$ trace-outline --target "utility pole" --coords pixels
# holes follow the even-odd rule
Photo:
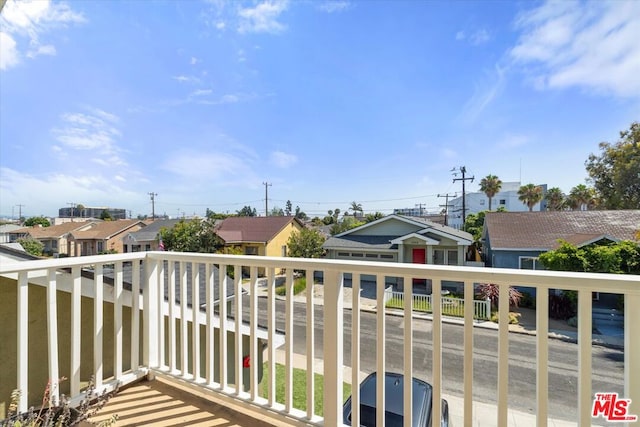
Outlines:
[[[457,181],[462,181],[462,226],[464,227],[466,217],[465,192],[465,181],[470,180],[472,183],[475,177],[473,176],[469,178],[465,177],[466,171],[466,167],[461,165],[460,172],[463,178],[454,178],[453,180],[454,184]],[[457,173],[454,173],[454,176],[457,176]]]
[[[155,196],[159,195],[158,194],[153,192],[148,193],[149,196],[150,194],[150,198],[152,205],[152,219],[155,220]]]
[[[70,218],[72,218],[74,217],[74,213],[76,204],[73,202],[69,202],[66,204],[70,206]]]
[[[445,208],[445,212],[444,225],[447,226],[448,224],[448,209],[450,205],[449,204],[449,197],[457,197],[457,193],[454,193],[454,195],[446,194],[443,195],[439,194],[436,196],[439,198],[445,197],[445,204],[443,205],[438,205]]]
[[[22,207],[25,207],[25,205],[19,204],[17,205],[15,205],[19,207],[19,216],[18,220],[19,220],[21,224],[22,222]]]
[[[268,187],[273,185],[272,184],[267,182],[265,182],[261,183],[265,186],[265,216],[268,216]]]
[[[419,216],[422,217],[423,215],[423,206],[427,206],[425,204],[421,203],[417,204],[416,203],[415,207],[419,207]]]

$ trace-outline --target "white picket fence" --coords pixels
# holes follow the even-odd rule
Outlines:
[[[464,299],[441,296],[442,309],[442,313],[449,316],[464,317]],[[491,303],[488,298],[487,300],[474,300],[474,318],[481,320],[489,320],[491,316]],[[414,306],[414,311],[432,312],[432,295],[414,294],[413,296]],[[392,299],[398,302],[399,308],[404,308],[404,293],[393,291],[391,287],[385,288],[385,305]]]

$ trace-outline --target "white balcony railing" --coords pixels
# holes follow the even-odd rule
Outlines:
[[[386,370],[385,277],[404,278],[404,298],[412,299],[412,279],[432,279],[433,298],[431,377],[434,402],[439,402],[443,393],[443,346],[442,281],[464,282],[463,406],[449,410],[460,415],[469,426],[474,416],[474,321],[473,284],[482,282],[500,285],[497,362],[496,417],[498,426],[508,426],[508,378],[509,374],[508,287],[514,284],[536,288],[537,339],[535,408],[538,425],[545,426],[549,417],[549,382],[548,295],[550,289],[565,289],[578,291],[578,363],[577,412],[579,425],[590,425],[593,396],[592,382],[592,291],[624,294],[624,396],[632,400],[628,413],[640,415],[640,279],[635,276],[366,262],[154,252],[0,264],[0,291],[15,295],[15,370],[13,387],[21,390],[23,396],[39,396],[33,378],[39,373],[52,381],[54,395],[62,389],[77,401],[89,376],[94,376],[98,390],[130,382],[148,374],[178,378],[185,384],[264,412],[265,416],[297,424],[342,425],[343,364],[351,365],[352,384],[359,384],[361,367],[360,275],[375,276],[377,293],[375,369],[381,376]],[[269,382],[269,400],[258,396],[258,362],[244,369],[242,357],[228,356],[249,354],[252,361],[262,360],[260,342],[265,341],[268,378],[275,378],[275,350],[283,341],[276,327],[275,277],[284,269],[286,287],[292,291],[295,271],[302,271],[310,285],[321,271],[324,290],[322,353],[324,368],[324,419],[315,415],[313,388],[316,331],[314,327],[314,296],[311,285],[306,288],[306,330],[304,336],[294,336],[294,301],[289,291],[285,301],[284,341],[286,390],[284,404],[275,403],[275,381]],[[294,342],[303,341],[307,360],[307,410],[294,409],[292,394]],[[414,376],[414,328],[410,304],[404,304],[402,373],[408,378]],[[344,273],[350,274],[353,299],[349,335],[351,360],[345,360]],[[258,268],[266,272],[268,287],[266,319],[259,327],[257,287]],[[384,390],[378,381],[378,425],[383,425]],[[35,335],[38,315],[46,325],[46,339],[41,343]],[[405,414],[411,414],[411,382],[405,380]],[[243,296],[240,278],[242,270],[249,271],[249,294]],[[352,407],[359,407],[359,395],[355,386],[352,391]],[[433,405],[433,419],[440,419],[441,406]],[[225,302],[230,289],[237,296],[230,305]],[[236,272],[234,281],[223,274],[230,267]],[[64,375],[70,380],[56,388],[58,378]],[[22,398],[19,409],[26,410],[30,402]],[[36,296],[42,295],[46,304],[36,304]],[[242,323],[243,311],[248,311],[249,321]],[[357,425],[359,416],[355,410],[352,422]]]

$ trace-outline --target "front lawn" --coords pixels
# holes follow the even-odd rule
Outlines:
[[[306,371],[298,368],[293,368],[293,406],[298,409],[306,411],[307,398],[306,395]],[[314,401],[315,413],[323,417],[323,375],[316,373],[314,375]],[[276,364],[276,401],[284,405],[285,385],[285,369],[284,365]],[[259,395],[268,399],[268,386],[269,382],[268,373],[268,365],[264,362],[264,372],[262,380],[259,385]],[[345,402],[351,393],[351,385],[345,382],[343,385],[343,394]]]

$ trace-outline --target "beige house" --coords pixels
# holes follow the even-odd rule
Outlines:
[[[108,252],[124,253],[124,248],[123,239],[127,233],[138,231],[145,226],[145,223],[139,220],[118,220],[114,221],[107,221],[94,224],[91,228],[87,229],[79,230],[69,233],[69,241],[73,250],[69,252],[75,256],[80,256],[95,255]]]
[[[10,233],[10,241],[14,243],[17,239],[29,237],[39,241],[44,245],[43,252],[48,255],[57,256],[74,256],[73,248],[68,239],[69,234],[75,232],[80,232],[89,230],[103,221],[96,221],[70,222],[44,227],[38,225],[30,227],[21,228]]]

